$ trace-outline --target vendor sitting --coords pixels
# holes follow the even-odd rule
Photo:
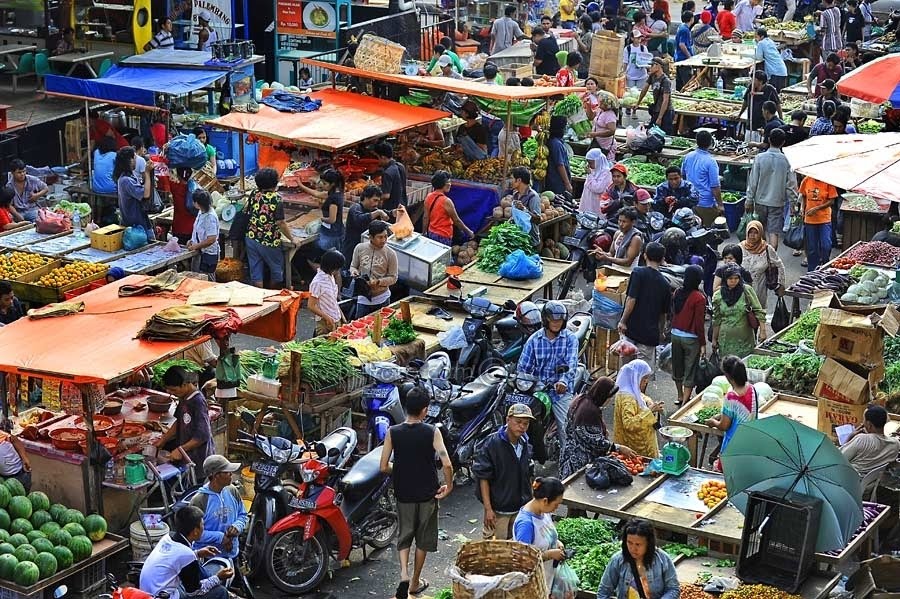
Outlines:
[[[241,464],[231,462],[222,455],[211,455],[203,462],[203,471],[208,480],[191,499],[191,504],[204,512],[204,530],[200,537],[192,544],[195,550],[210,546],[215,547],[221,556],[234,559],[238,554],[239,544],[238,538],[248,525],[248,514],[238,490],[232,483],[232,475],[241,469]]]
[[[847,459],[852,467],[863,477],[869,473],[896,460],[900,451],[900,440],[892,436],[886,436],[884,430],[889,415],[883,406],[872,405],[864,411],[864,422],[855,429],[847,443],[840,447],[841,452]]]
[[[440,76],[456,79],[463,79],[463,76],[455,70],[452,60],[446,53],[438,59],[437,64],[441,71],[435,75]]]
[[[215,449],[211,431],[211,427],[207,402],[198,388],[196,375],[179,366],[172,366],[163,374],[163,384],[166,392],[178,398],[178,403],[175,412],[175,422],[153,445],[158,448],[163,447],[172,442],[178,443],[170,453],[169,460],[176,462],[189,461],[196,465],[202,465],[207,457],[214,453]]]
[[[687,207],[693,209],[699,202],[699,195],[691,183],[683,178],[679,167],[673,165],[666,168],[666,181],[657,186],[654,202],[654,210],[663,214],[667,219],[671,219],[679,208]]]
[[[18,298],[15,297],[13,290],[9,282],[4,280],[0,280],[0,326],[12,323],[24,316],[25,312]]]
[[[75,43],[75,30],[69,26],[63,29],[61,38],[53,52],[53,56],[57,56],[74,52],[76,50]]]
[[[467,101],[462,107],[461,113],[465,123],[458,129],[457,140],[468,160],[482,160],[488,157],[489,132],[481,120],[478,107],[473,101]]]
[[[209,164],[213,174],[215,174],[217,170],[217,159],[216,161],[217,152],[216,148],[212,145],[208,143],[208,135],[206,129],[202,127],[198,127],[193,130],[194,135],[205,147],[208,164]]]
[[[462,75],[463,70],[463,66],[457,54],[439,43],[434,46],[434,53],[429,63],[426,68],[426,73],[436,75],[440,74],[436,67],[438,60],[443,56],[448,56],[451,61],[453,70]]]
[[[628,167],[621,163],[616,163],[610,169],[612,182],[601,198],[601,210],[607,219],[613,218],[616,213],[623,205],[626,199],[631,202],[638,189],[636,185],[627,179],[628,173]]]
[[[31,465],[24,446],[17,436],[0,431],[0,476],[17,479],[24,486],[26,493],[30,492],[32,483]],[[9,285],[4,280],[0,285]]]
[[[48,194],[49,190],[48,186],[38,178],[27,174],[25,163],[20,159],[13,159],[10,163],[10,174],[7,186],[14,192],[13,206],[16,212],[23,220],[34,222],[37,218],[39,200]]]

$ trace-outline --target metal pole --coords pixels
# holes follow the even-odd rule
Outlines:
[[[85,112],[87,151],[88,183],[89,185],[92,169],[90,139],[91,141],[90,130],[90,112],[88,100],[84,101]],[[96,218],[97,215],[92,214],[92,218]]]

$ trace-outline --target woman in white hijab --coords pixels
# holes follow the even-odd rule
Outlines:
[[[586,157],[590,170],[586,178],[578,210],[598,215],[601,214],[601,197],[612,183],[610,170],[611,166],[604,153],[600,148],[593,148],[587,151]]]
[[[638,359],[627,363],[620,368],[616,381],[619,390],[614,399],[614,443],[629,446],[639,455],[654,458],[658,456],[658,441],[654,426],[657,422],[657,416],[665,407],[663,402],[654,402],[645,394],[652,374],[652,369],[645,361]]]

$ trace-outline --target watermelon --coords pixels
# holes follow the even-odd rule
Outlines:
[[[48,537],[54,532],[62,529],[62,527],[57,523],[52,521],[44,524],[40,527],[40,531]]]
[[[26,493],[25,489],[22,483],[18,480],[14,478],[9,478],[3,483],[9,491],[13,497],[18,496],[25,497]]]
[[[7,542],[2,542],[4,543],[0,543],[0,555],[7,554],[13,554],[15,550],[14,546]]]
[[[28,544],[22,544],[17,547],[14,552],[15,557],[17,558],[19,562],[26,561],[32,561],[32,562],[36,559],[38,552],[32,545]]]
[[[65,505],[58,503],[52,505],[48,511],[56,522],[59,522],[61,517],[68,509]]]
[[[40,579],[44,579],[54,575],[57,571],[58,567],[58,563],[56,557],[50,552],[40,552],[35,562],[39,570],[39,575]]]
[[[65,525],[62,530],[64,530],[74,537],[77,536],[86,536],[86,532],[82,525],[73,522]]]
[[[86,536],[74,536],[67,546],[71,551],[76,562],[88,558],[92,553],[93,548],[91,540]]]
[[[65,526],[66,524],[73,523],[82,524],[84,520],[84,516],[78,509],[70,508],[65,511],[58,521],[61,525]]]
[[[24,518],[17,518],[12,521],[10,528],[10,532],[13,534],[19,533],[27,535],[28,533],[33,531],[33,527],[30,521]]]
[[[91,514],[86,517],[83,523],[83,526],[88,536],[92,541],[97,542],[103,540],[107,532],[107,523],[103,517],[97,514]]]
[[[35,584],[39,579],[40,575],[40,571],[38,567],[34,562],[29,560],[30,561],[21,561],[14,567],[13,581],[16,584],[24,587],[28,587]]]
[[[12,534],[8,540],[9,543],[16,547],[20,545],[28,543],[28,538],[23,534]]]
[[[46,539],[46,535],[38,530],[33,530],[25,534],[29,542],[33,544],[36,539]]]
[[[53,520],[52,516],[45,510],[37,510],[32,513],[30,520],[32,524],[35,529],[40,529],[44,525],[48,523],[56,524]]]
[[[39,538],[33,540],[31,544],[39,553],[47,552],[51,552],[54,546],[54,545],[49,539],[43,538]]]
[[[27,495],[28,498],[32,504],[34,512],[35,511],[41,510],[48,511],[51,506],[49,498],[45,493],[38,491],[33,491]]]
[[[63,570],[72,566],[74,560],[72,552],[65,546],[58,546],[53,548],[52,554],[56,557],[59,569]]]
[[[48,535],[48,539],[56,546],[60,546],[67,547],[68,543],[72,540],[72,535],[67,531],[63,529],[60,529]]]
[[[11,517],[6,509],[0,508],[0,529],[8,530],[11,524]],[[0,488],[4,488],[1,484]]]
[[[6,508],[12,496],[8,489],[4,484],[0,484],[0,508]]]
[[[6,530],[0,529],[0,542],[7,542],[10,536],[10,533]]]
[[[31,517],[33,511],[31,503],[25,496],[15,496],[11,499],[7,509],[12,519],[21,518],[27,519]]]
[[[18,564],[18,559],[12,554],[0,555],[0,578],[8,581],[12,581],[14,577],[14,571]]]

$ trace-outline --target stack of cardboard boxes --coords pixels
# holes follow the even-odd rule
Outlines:
[[[895,336],[900,328],[900,313],[889,305],[882,314],[860,315],[833,308],[822,308],[818,327],[815,338],[815,352],[825,357],[814,392],[818,402],[818,429],[837,441],[838,436],[834,429],[840,426],[861,424],[866,407],[873,401],[879,384],[884,379],[885,367],[883,355],[885,334]]]
[[[601,30],[603,31],[593,34],[589,67],[589,75],[597,78],[601,89],[611,92],[619,98],[623,97],[625,92],[624,59],[625,36],[611,31]]]
[[[617,371],[620,365],[619,356],[614,354],[609,354],[609,347],[621,338],[616,328],[609,329],[604,326],[595,326],[595,335],[594,356],[592,360],[591,369],[603,368],[608,373]],[[630,270],[613,266],[605,266],[597,269],[596,273],[598,279],[605,278],[605,289],[601,291],[595,287],[593,293],[601,295],[623,307],[626,300],[626,294],[630,276]],[[600,324],[595,321],[595,325]],[[612,325],[614,323],[604,323]]]

